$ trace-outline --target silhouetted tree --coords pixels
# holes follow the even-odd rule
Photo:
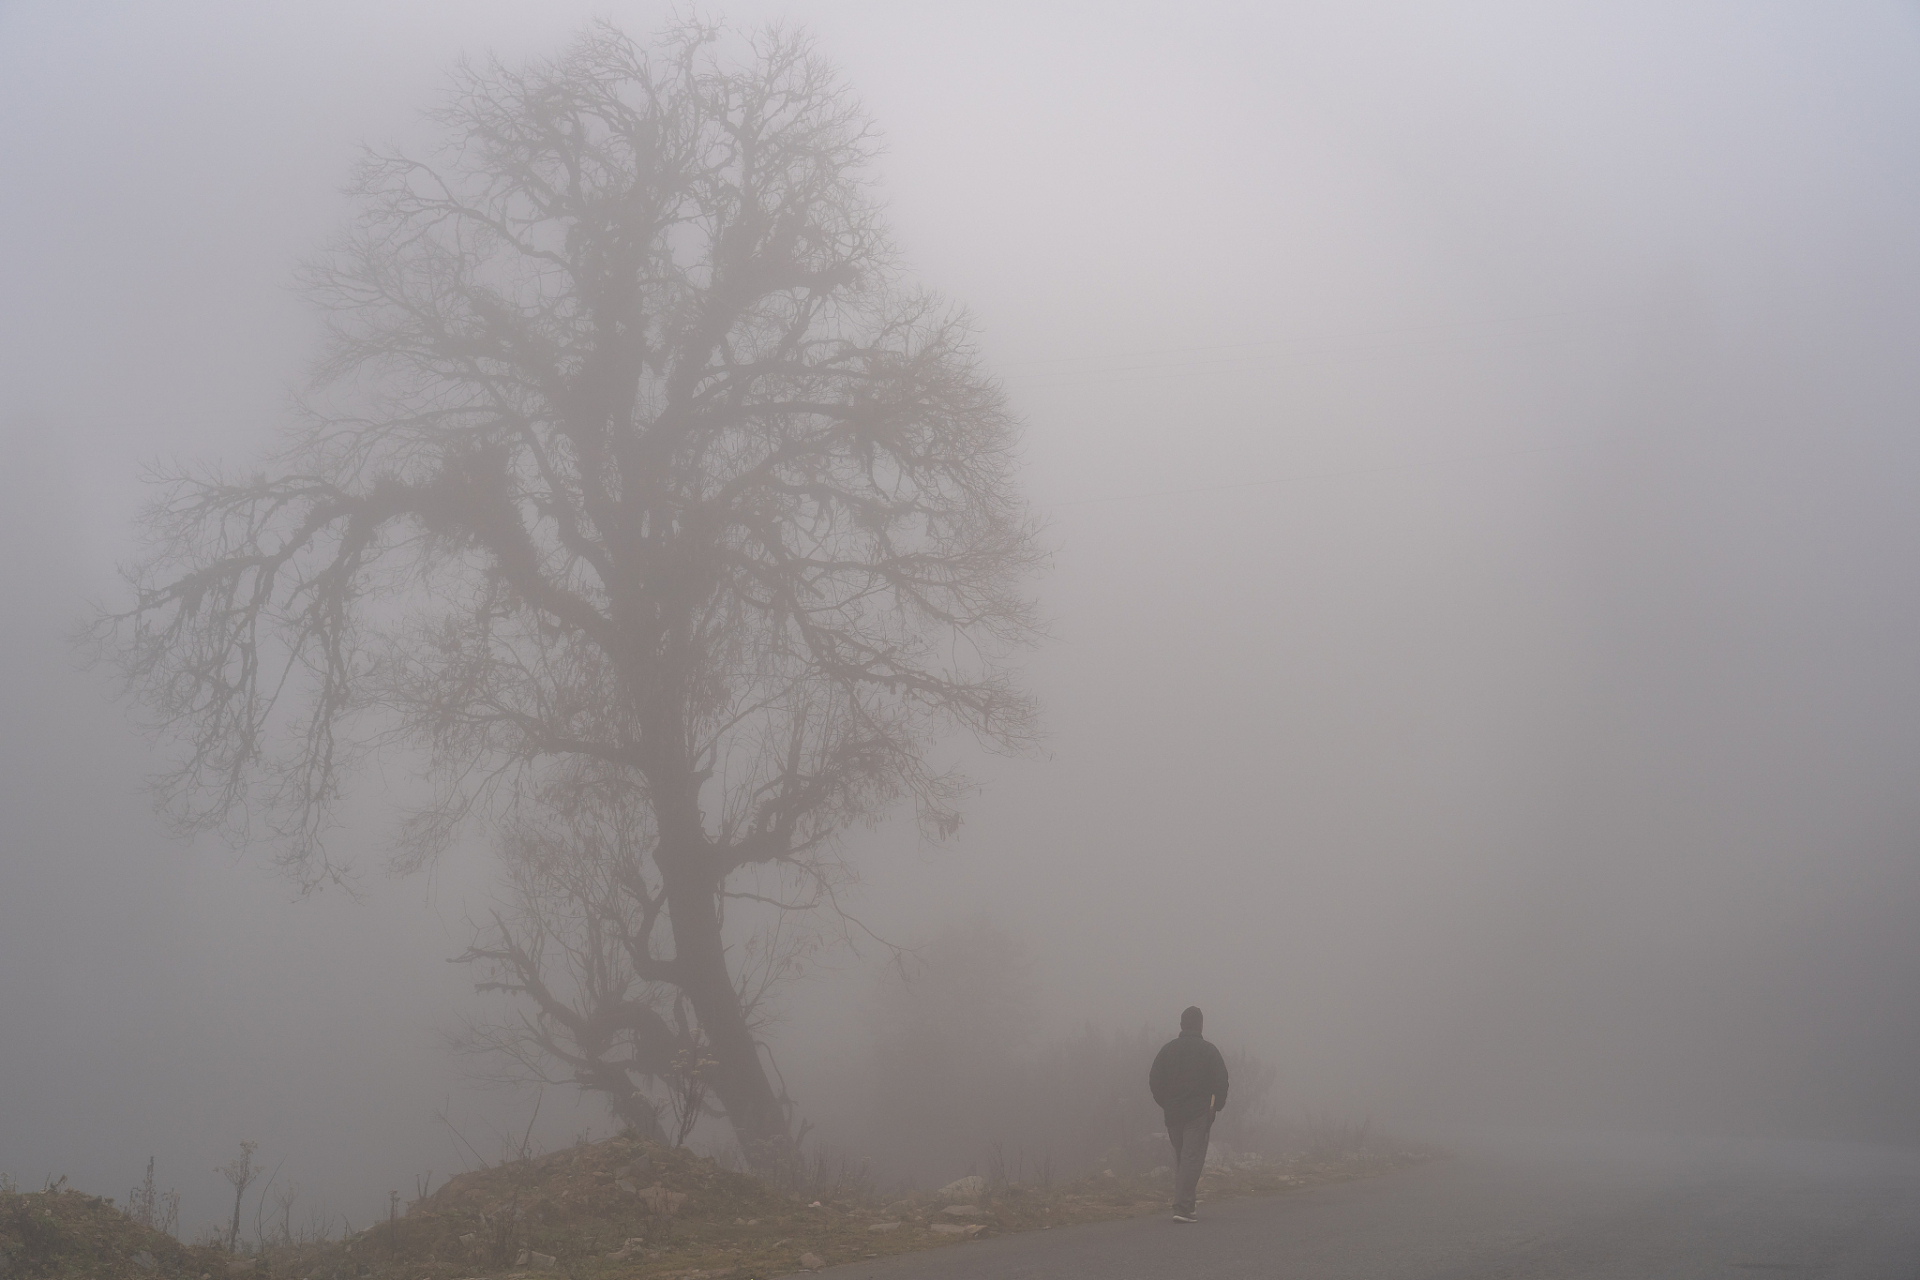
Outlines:
[[[226,1243],[227,1252],[237,1252],[241,1222],[242,1205],[246,1189],[257,1176],[258,1168],[252,1164],[252,1156],[257,1147],[257,1143],[244,1140],[241,1144],[241,1156],[221,1168],[218,1172],[233,1186],[236,1196],[231,1226]]]
[[[762,1062],[725,927],[730,893],[770,897],[763,874],[822,889],[837,839],[849,825],[909,799],[934,831],[951,831],[961,780],[925,763],[931,738],[959,726],[1003,747],[1027,738],[1033,710],[1002,664],[1032,633],[1022,580],[1036,558],[1032,525],[1011,485],[1015,431],[998,387],[981,372],[964,315],[902,284],[866,178],[874,144],[865,116],[803,38],[774,29],[738,41],[707,25],[676,28],[650,49],[600,25],[551,63],[463,70],[437,116],[447,142],[425,158],[376,153],[358,171],[364,220],[309,273],[333,324],[317,405],[269,472],[175,476],[152,511],[153,554],[133,572],[136,603],[101,625],[136,689],[186,748],[165,789],[183,823],[276,832],[285,866],[310,887],[343,874],[323,839],[354,766],[370,751],[415,749],[434,791],[405,822],[396,867],[418,867],[444,849],[461,822],[623,809],[630,843],[622,908],[649,925],[622,941],[626,976],[685,996],[713,1067],[703,1078],[750,1155],[783,1145],[791,1123]],[[641,1019],[628,1038],[652,1055],[651,1036],[677,1037]]]
[[[507,1016],[473,1022],[460,1043],[510,1080],[572,1085],[601,1093],[624,1124],[647,1137],[679,1146],[704,1113],[717,1066],[683,991],[674,984],[642,976],[671,947],[669,906],[652,853],[656,843],[642,794],[599,781],[585,788],[551,784],[520,804],[501,848],[506,877],[504,901],[458,961],[478,966],[485,975],[477,989],[509,993],[520,1005]],[[794,916],[824,903],[837,866],[816,854],[789,868],[757,869],[774,884],[739,883],[755,869],[743,868],[723,892],[724,901],[746,901],[758,927],[732,938],[730,970],[744,1018],[757,1037],[765,999],[782,979],[794,975],[819,938]],[[662,1119],[663,1108],[674,1117],[671,1133]],[[789,892],[810,882],[815,893]]]

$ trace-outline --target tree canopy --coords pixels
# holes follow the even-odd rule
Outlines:
[[[331,328],[307,411],[269,467],[241,477],[219,470],[166,477],[129,609],[101,621],[101,635],[182,753],[164,788],[182,822],[274,835],[283,865],[309,887],[340,876],[344,862],[326,838],[351,779],[370,751],[421,760],[433,791],[402,823],[398,868],[430,861],[469,819],[511,831],[534,816],[620,815],[624,878],[616,945],[636,1011],[663,985],[687,1001],[717,1065],[712,1088],[744,1144],[783,1140],[791,1126],[761,1064],[723,929],[726,897],[753,868],[816,877],[847,826],[909,800],[934,830],[951,830],[962,780],[926,764],[932,739],[958,727],[1005,748],[1030,739],[1034,710],[1004,661],[1035,629],[1024,582],[1038,559],[1033,523],[1014,487],[1016,425],[959,309],[904,283],[873,195],[874,131],[845,87],[800,34],[683,25],[644,45],[603,24],[548,62],[463,68],[435,113],[444,144],[424,155],[369,154],[353,183],[362,216],[305,274]],[[629,1036],[664,1035],[667,1022],[635,1016]]]

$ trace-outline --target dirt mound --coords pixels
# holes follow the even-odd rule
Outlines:
[[[231,1258],[217,1250],[185,1245],[169,1235],[132,1220],[110,1199],[95,1197],[59,1185],[39,1192],[22,1192],[0,1187],[0,1276],[8,1280],[26,1280],[33,1277],[98,1277],[102,1280],[167,1280],[227,1275]]]
[[[396,1280],[455,1280],[504,1272],[538,1279],[544,1274],[628,1280],[759,1280],[911,1250],[955,1244],[986,1235],[1114,1214],[1105,1201],[1048,1206],[1047,1197],[1011,1188],[979,1196],[979,1205],[950,1205],[936,1197],[910,1196],[882,1207],[862,1184],[839,1181],[816,1169],[804,1184],[814,1188],[801,1197],[688,1152],[621,1137],[459,1175],[399,1216],[341,1242],[270,1252],[261,1260],[272,1275],[314,1280],[392,1277]]]
[[[785,1274],[803,1268],[802,1255],[845,1262],[880,1251],[866,1211],[838,1204],[802,1203],[761,1181],[687,1152],[620,1137],[459,1175],[399,1216],[341,1242],[268,1250],[261,1261],[272,1274],[332,1280],[388,1276],[445,1280],[505,1271],[615,1277],[644,1276],[675,1280],[741,1280]]]
[[[460,1175],[452,1179],[409,1213],[495,1220],[505,1215],[536,1224],[560,1227],[591,1221],[684,1218],[702,1219],[725,1215],[776,1213],[793,1205],[755,1177],[721,1168],[713,1160],[631,1139],[617,1138]]]
[[[723,1169],[712,1160],[626,1138],[616,1138],[459,1175],[394,1221],[379,1224],[339,1247],[356,1263],[378,1270],[396,1266],[453,1272],[550,1266],[618,1253],[635,1268],[671,1255],[689,1262],[712,1252],[719,1226],[772,1225],[800,1207],[753,1177]]]

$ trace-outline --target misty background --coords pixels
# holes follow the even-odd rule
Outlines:
[[[910,272],[972,310],[1027,429],[1024,480],[1055,554],[1038,592],[1054,638],[1024,662],[1050,735],[1039,758],[969,761],[983,787],[952,843],[929,850],[906,821],[859,838],[862,924],[909,946],[993,930],[1021,960],[979,1030],[989,1054],[1096,1027],[1171,1035],[1181,1006],[1203,1004],[1210,1037],[1278,1068],[1272,1103],[1439,1137],[1501,1126],[1920,1139],[1920,436],[1920,10],[1891,5],[1398,6],[866,5],[823,3],[717,9],[739,24],[786,16],[811,28],[885,132],[884,194]],[[349,215],[339,190],[360,141],[410,140],[455,56],[549,54],[594,15],[647,34],[667,12],[645,4],[62,4],[0,3],[0,602],[0,1172],[123,1196],[153,1154],[190,1230],[221,1213],[217,1167],[247,1138],[317,1200],[363,1224],[421,1172],[461,1168],[459,1132],[491,1158],[530,1122],[533,1094],[477,1088],[445,1039],[477,1001],[458,955],[493,889],[478,842],[426,877],[382,878],[379,776],[364,785],[366,900],[296,896],[259,853],[169,839],[141,787],[156,761],[103,673],[79,671],[67,635],[133,554],[144,461],[262,458],[316,342],[292,268]],[[905,1017],[877,946],[835,953],[787,996],[771,1039],[787,1085],[824,1140],[872,1145],[874,1037]],[[549,1146],[608,1126],[599,1104],[548,1090],[535,1132]]]

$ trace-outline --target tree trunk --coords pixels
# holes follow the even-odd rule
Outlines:
[[[621,1123],[643,1139],[667,1145],[668,1136],[660,1122],[656,1108],[635,1088],[624,1069],[603,1070],[585,1083],[585,1087],[594,1089],[606,1097],[610,1108]]]
[[[710,885],[668,886],[676,966],[680,973],[682,989],[691,1002],[715,1062],[712,1086],[750,1166],[763,1170],[784,1158],[790,1138],[786,1111],[772,1087],[728,967],[719,918],[717,894]]]

